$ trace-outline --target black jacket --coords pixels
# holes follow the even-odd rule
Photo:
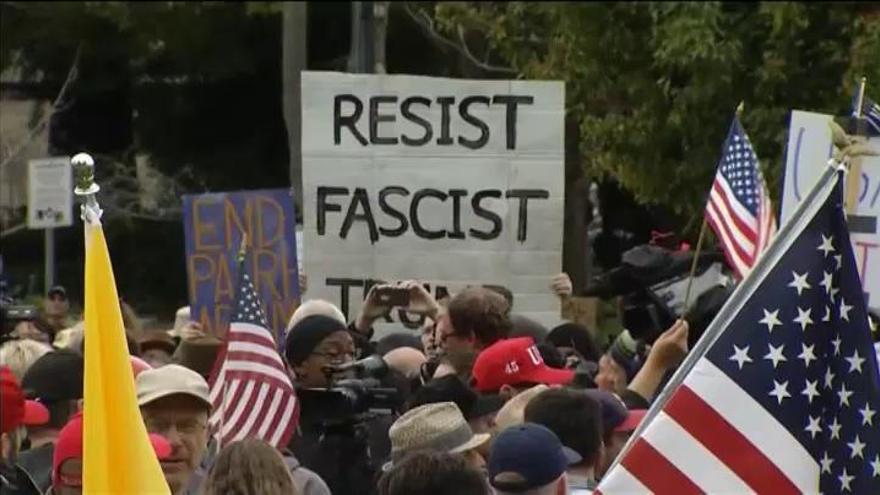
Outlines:
[[[319,417],[307,417],[303,414],[300,419],[299,426],[290,443],[290,449],[303,466],[319,475],[327,484],[334,495],[361,494],[367,495],[375,493],[376,482],[381,471],[381,467],[389,453],[388,431],[394,420],[394,416],[378,416],[362,422],[355,421],[326,423]]]
[[[51,487],[52,479],[51,480],[52,472],[54,449],[54,443],[49,443],[39,447],[22,452],[19,456],[18,461],[18,465],[26,472],[36,485],[42,494]]]
[[[41,495],[42,493],[27,473],[19,465],[11,465],[3,461],[0,465],[0,495]]]

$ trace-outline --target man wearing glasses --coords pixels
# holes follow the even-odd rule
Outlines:
[[[156,433],[166,438],[171,446],[171,453],[160,461],[163,472],[173,494],[178,495],[184,493],[190,480],[205,454],[208,444],[208,421],[211,408],[208,384],[198,373],[176,364],[170,364],[160,368],[143,371],[136,379],[137,398],[148,433]]]
[[[353,362],[357,358],[354,340],[344,324],[332,318],[321,315],[314,315],[305,318],[296,324],[287,335],[285,346],[285,356],[289,366],[293,369],[297,386],[304,388],[320,388],[328,386],[329,371],[335,367]]]

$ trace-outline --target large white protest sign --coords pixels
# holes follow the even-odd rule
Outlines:
[[[338,304],[352,318],[375,280],[392,281],[414,279],[429,283],[432,290],[455,292],[468,285],[501,284],[514,293],[516,311],[548,324],[559,321],[559,302],[549,290],[550,278],[561,270],[564,180],[564,87],[562,82],[526,81],[484,81],[406,76],[305,72],[302,79],[304,238],[304,268],[309,280],[308,298],[324,298]],[[392,318],[406,322],[407,315],[397,313]]]
[[[834,151],[828,124],[834,116],[824,114],[800,111],[792,111],[787,151],[781,218],[783,224],[794,211],[797,205],[815,183]],[[862,157],[857,194],[858,203],[848,221],[852,243],[864,289],[867,295],[869,307],[880,308],[880,228],[878,220],[880,216],[880,156]],[[880,151],[880,138],[872,138],[868,144]]]

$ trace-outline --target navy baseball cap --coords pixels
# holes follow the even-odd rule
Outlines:
[[[505,429],[493,442],[488,464],[489,481],[494,488],[508,492],[521,492],[545,486],[557,479],[565,472],[568,466],[579,462],[583,459],[574,451],[562,445],[558,437],[550,430],[542,425],[528,422]]]

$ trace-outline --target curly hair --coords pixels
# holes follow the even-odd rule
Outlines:
[[[220,451],[202,488],[202,495],[298,495],[292,476],[281,455],[276,449],[261,440],[253,439],[246,439],[229,444]]]
[[[498,293],[488,289],[477,287],[471,287],[460,292],[451,299],[448,306],[448,314],[455,334],[461,336],[472,336],[482,347],[486,347],[508,336],[512,326],[507,301]]]

